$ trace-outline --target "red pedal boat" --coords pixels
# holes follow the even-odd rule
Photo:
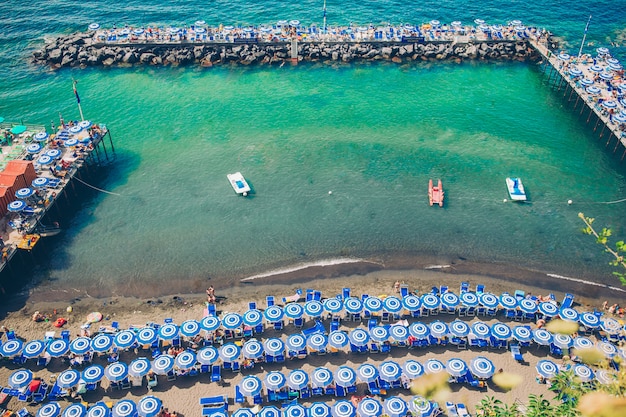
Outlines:
[[[433,186],[433,182],[431,178],[429,181],[429,185],[428,194],[430,207],[437,203],[441,207],[443,207],[444,196],[444,192],[442,186],[442,182],[439,178],[437,186]]]

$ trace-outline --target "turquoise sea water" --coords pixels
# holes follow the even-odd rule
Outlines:
[[[61,112],[66,119],[78,117],[71,85],[72,76],[77,79],[85,117],[107,124],[113,133],[118,159],[111,173],[97,185],[118,195],[99,194],[84,204],[36,276],[53,278],[54,285],[87,289],[91,294],[169,292],[189,290],[208,276],[236,279],[291,265],[341,257],[384,259],[390,254],[427,255],[511,264],[610,283],[608,260],[590,238],[580,234],[579,210],[624,236],[623,204],[599,204],[626,198],[624,168],[575,114],[563,106],[563,100],[545,86],[535,65],[512,63],[329,65],[240,68],[136,68],[50,71],[28,64],[28,55],[48,36],[85,29],[93,21],[102,25],[189,24],[200,18],[211,24],[270,23],[280,19],[298,19],[305,23],[322,23],[322,2],[218,1],[200,5],[195,2],[118,1],[100,2],[41,1],[31,5],[9,0],[7,19],[0,19],[0,115],[9,120],[49,124]],[[540,2],[403,2],[349,1],[327,5],[328,24],[443,21],[484,19],[498,24],[517,17],[529,25],[543,26],[563,37],[570,50],[576,52],[589,14],[593,14],[586,51],[605,45],[624,62],[624,46],[613,47],[626,32],[626,13],[616,2],[600,1],[589,7],[570,0],[547,8]],[[502,203],[506,196],[505,176],[522,176],[530,196],[531,204]],[[426,195],[428,178],[443,178],[446,195],[446,209],[428,207]],[[225,175],[239,170],[249,179],[255,194],[246,199],[235,196]]]

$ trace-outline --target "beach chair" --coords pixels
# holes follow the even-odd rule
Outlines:
[[[249,310],[253,310],[257,309],[257,307],[256,302],[250,302],[248,303],[249,305]]]
[[[485,289],[485,285],[483,284],[478,284],[476,287],[476,294],[480,296],[481,295],[483,294]]]
[[[211,382],[220,382],[221,380],[221,367],[218,365],[213,365],[212,367],[211,378]]]
[[[217,316],[217,313],[215,304],[210,303],[208,304],[207,305],[207,312],[209,316]]]
[[[320,291],[314,291],[313,296],[313,300],[316,301],[321,301],[322,295]]]
[[[333,317],[333,319],[330,324],[330,332],[334,331],[339,330],[340,326],[340,318],[338,317]]]
[[[437,287],[433,286],[431,290],[431,293],[434,295],[439,295],[439,287]]]
[[[455,404],[450,402],[446,402],[446,415],[449,417],[458,417],[458,415],[457,410]]]
[[[376,381],[370,381],[368,384],[368,386],[367,391],[372,395],[378,395],[381,393],[380,389],[377,384]]]
[[[342,299],[345,300],[351,296],[351,289],[346,287],[342,289]]]
[[[516,344],[511,344],[509,347],[513,358],[517,361],[519,362],[523,362],[524,360],[522,355],[520,351],[520,346]]]
[[[313,301],[314,290],[312,289],[307,289],[306,292],[305,300],[308,302],[309,301]]]
[[[408,285],[404,284],[403,283],[400,287],[400,293],[402,298],[407,297],[409,294],[409,289]]]
[[[462,294],[466,292],[469,292],[469,283],[467,282],[462,282],[460,285],[460,294]]]
[[[240,404],[245,402],[245,398],[241,392],[239,387],[237,384],[235,387],[235,403]]]
[[[61,338],[66,341],[69,341],[70,339],[70,334],[71,334],[69,330],[63,330],[61,333]]]
[[[297,329],[301,329],[303,327],[304,323],[304,318],[301,317],[299,318],[294,319],[294,325]]]
[[[257,394],[257,395],[253,397],[253,402],[255,405],[259,405],[263,403],[263,399],[261,395],[259,394]]]
[[[514,293],[514,297],[515,295],[516,299],[520,300],[525,298],[525,292],[522,290],[516,290]]]
[[[264,330],[264,325],[265,324],[261,323],[254,328],[254,332],[257,333],[262,333]]]
[[[311,394],[313,396],[320,396],[324,395],[324,393],[323,388],[317,387],[313,388],[312,387]]]
[[[17,410],[16,416],[19,417],[26,417],[31,416],[30,412],[25,408],[23,408],[18,411]]]
[[[560,308],[571,308],[573,304],[574,297],[572,294],[566,293],[562,303],[561,304]]]
[[[389,343],[385,342],[380,345],[380,352],[384,354],[388,354],[389,353],[391,349],[391,345]]]
[[[274,296],[266,296],[266,301],[267,307],[269,307],[275,305],[275,301]]]
[[[337,385],[335,389],[335,396],[340,397],[345,397],[347,394],[346,389],[343,387],[339,385]]]
[[[283,330],[284,326],[284,322],[281,320],[273,323],[273,325],[274,329],[278,331]]]
[[[557,356],[562,357],[563,355],[562,349],[553,344],[551,344],[550,347],[550,352],[553,356]]]
[[[458,417],[470,417],[470,415],[464,403],[458,403],[456,406]]]

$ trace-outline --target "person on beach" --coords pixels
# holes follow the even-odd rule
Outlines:
[[[400,281],[397,281],[395,282],[393,287],[395,292],[398,293],[400,292]]]
[[[215,303],[215,297],[214,290],[213,286],[209,286],[206,291],[208,303]]]

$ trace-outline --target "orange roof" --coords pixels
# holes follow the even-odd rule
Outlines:
[[[12,160],[8,162],[5,169],[4,168],[4,173],[11,174],[19,175],[24,174],[30,171],[35,172],[34,170],[33,161],[22,160],[16,159],[17,160]]]

